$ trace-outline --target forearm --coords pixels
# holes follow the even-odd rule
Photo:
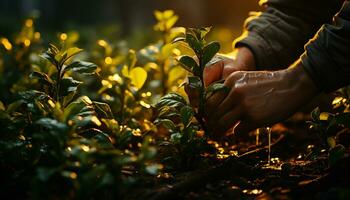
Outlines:
[[[302,54],[304,45],[315,33],[320,26],[328,20],[329,21],[341,5],[339,0],[330,1],[326,0],[317,1],[313,0],[308,1],[296,0],[271,0],[263,5],[267,5],[267,9],[261,13],[256,13],[247,20],[245,24],[245,32],[240,38],[235,41],[235,47],[247,47],[252,51],[257,69],[274,70],[288,67],[290,65]],[[314,7],[311,7],[312,3],[314,3]],[[318,14],[314,14],[316,9]]]
[[[302,62],[305,68],[316,84],[319,89],[326,92],[330,92],[350,84],[350,3],[346,2],[338,15],[334,19],[333,24],[327,24],[322,27],[306,47],[306,51],[302,56]]]

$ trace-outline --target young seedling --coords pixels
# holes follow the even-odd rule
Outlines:
[[[221,83],[215,83],[206,88],[204,84],[203,73],[204,69],[213,58],[217,54],[220,49],[220,45],[217,41],[207,43],[205,39],[206,35],[210,32],[211,28],[202,28],[200,29],[187,29],[185,35],[181,37],[176,38],[174,42],[185,42],[194,52],[195,56],[185,55],[180,58],[179,62],[182,66],[185,69],[192,74],[188,79],[187,83],[185,83],[185,90],[188,96],[192,98],[191,103],[195,111],[195,117],[200,124],[203,130],[208,134],[209,130],[206,124],[205,117],[206,117],[205,106],[206,99],[216,92],[228,89]]]
[[[186,92],[190,99],[190,103],[182,95],[175,93],[170,93],[162,97],[155,106],[159,111],[157,120],[154,122],[157,124],[161,124],[167,128],[171,134],[169,145],[174,146],[177,150],[178,154],[178,159],[174,158],[181,161],[175,163],[182,163],[178,166],[185,166],[190,167],[199,155],[204,152],[210,152],[212,151],[207,142],[208,136],[210,136],[210,131],[206,125],[205,116],[206,118],[205,107],[206,99],[219,90],[226,90],[226,87],[220,83],[215,83],[206,88],[204,84],[203,75],[204,68],[212,59],[219,50],[220,46],[218,42],[213,42],[207,43],[204,38],[210,30],[210,28],[204,28],[200,29],[188,29],[183,37],[176,38],[174,42],[182,42],[194,51],[195,56],[185,55],[180,58],[179,62],[183,68],[192,74],[187,78],[187,82],[184,84]]]
[[[90,75],[94,74],[98,66],[93,63],[82,61],[76,61],[70,62],[73,57],[81,52],[83,50],[76,47],[73,47],[63,51],[59,49],[54,45],[50,44],[50,46],[46,52],[40,56],[44,58],[50,62],[56,69],[56,78],[52,79],[49,75],[38,71],[32,73],[31,76],[32,78],[36,78],[45,85],[46,85],[50,88],[55,100],[60,102],[66,105],[71,101],[77,91],[77,88],[82,82],[75,80],[71,77],[65,77],[65,75],[68,71],[84,75]]]

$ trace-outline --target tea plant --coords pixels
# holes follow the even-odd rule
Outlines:
[[[184,37],[177,37],[174,42],[184,42],[192,49],[195,54],[195,58],[188,55],[182,56],[179,60],[179,62],[184,69],[191,73],[184,85],[186,93],[193,98],[190,104],[185,98],[178,94],[174,93],[170,93],[161,98],[156,105],[159,111],[157,123],[161,123],[169,129],[172,134],[170,141],[176,145],[181,155],[187,157],[189,160],[210,148],[206,147],[207,143],[207,137],[210,136],[210,131],[206,124],[205,117],[206,117],[205,106],[206,99],[219,90],[224,90],[228,89],[221,83],[215,83],[207,88],[205,88],[203,78],[203,73],[205,66],[209,63],[219,50],[220,46],[218,42],[206,43],[205,38],[211,28],[203,28],[201,29],[187,29]],[[195,118],[197,123],[194,122],[193,118]]]
[[[171,10],[162,11],[155,11],[154,15],[157,21],[157,22],[154,26],[155,33],[160,33],[159,41],[142,49],[138,52],[138,56],[141,63],[144,63],[146,69],[147,67],[148,69],[151,81],[150,85],[151,89],[155,91],[161,95],[165,95],[169,92],[177,90],[181,80],[183,80],[187,72],[181,68],[177,62],[175,58],[180,55],[181,52],[178,44],[172,43],[173,39],[177,37],[185,31],[183,27],[174,27],[179,17]]]
[[[315,131],[318,135],[320,139],[322,146],[316,149],[315,151],[319,151],[315,155],[317,155],[322,148],[328,147],[329,151],[329,164],[332,166],[339,160],[343,158],[345,154],[345,147],[340,143],[343,141],[339,141],[338,137],[345,133],[350,127],[349,101],[349,89],[350,88],[346,87],[339,90],[338,94],[335,98],[332,103],[333,107],[333,113],[323,112],[318,108],[312,111],[311,115],[312,121],[309,122],[311,129]]]
[[[35,23],[34,18],[29,18],[24,21],[22,28],[19,33],[15,34],[13,38],[0,37],[0,56],[1,60],[0,69],[0,92],[2,95],[1,100],[7,103],[12,102],[15,98],[15,93],[20,91],[24,91],[29,88],[33,87],[33,82],[29,79],[22,79],[22,75],[28,75],[31,71],[32,67],[31,65],[34,61],[38,59],[38,53],[42,50],[41,46],[41,36],[40,32],[35,31],[34,23]]]
[[[8,105],[0,103],[0,123],[1,127],[0,152],[1,157],[0,168],[5,175],[2,184],[2,188],[8,188],[7,192],[20,198],[27,198],[28,193],[14,194],[19,187],[24,191],[30,191],[30,197],[34,198],[55,197],[59,198],[114,197],[125,195],[122,191],[127,191],[126,187],[136,181],[136,176],[130,177],[123,175],[122,171],[127,169],[133,174],[136,170],[142,174],[154,174],[162,167],[150,160],[155,156],[156,149],[149,145],[153,138],[147,137],[143,139],[133,148],[129,150],[119,144],[124,134],[135,134],[132,129],[126,127],[122,128],[114,118],[109,105],[105,103],[92,101],[88,96],[75,97],[78,93],[78,86],[83,83],[74,79],[68,74],[77,73],[90,76],[94,74],[97,66],[89,62],[73,60],[73,57],[83,50],[75,47],[66,50],[62,50],[51,44],[48,50],[41,56],[49,61],[55,70],[49,74],[39,71],[32,72],[30,78],[38,80],[41,86],[41,90],[30,90],[19,93],[19,100]],[[32,185],[28,185],[30,181]]]

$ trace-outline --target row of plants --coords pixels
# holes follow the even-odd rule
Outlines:
[[[210,29],[203,29],[201,36],[191,30],[186,31],[186,35],[198,40],[193,44],[202,46],[197,55],[206,56],[200,66],[192,66],[186,62],[190,57],[183,57],[178,61],[181,51],[178,47],[185,44],[173,43],[174,39],[185,33],[183,28],[173,27],[178,18],[172,10],[163,12],[155,11],[157,22],[153,30],[160,32],[161,37],[159,41],[138,51],[111,44],[102,39],[98,40],[90,55],[75,46],[77,38],[61,32],[57,45],[50,44],[48,49],[42,53],[43,40],[39,32],[34,31],[34,19],[27,19],[20,33],[11,41],[6,38],[1,38],[1,81],[2,95],[0,105],[1,122],[0,169],[5,176],[2,182],[2,188],[7,188],[7,192],[19,197],[42,198],[46,197],[65,198],[109,198],[125,196],[130,188],[141,185],[140,180],[146,177],[152,180],[167,163],[168,169],[192,166],[194,162],[193,157],[199,157],[201,152],[206,150],[201,146],[208,146],[205,136],[199,134],[202,124],[193,123],[192,117],[198,114],[198,120],[202,120],[202,111],[195,111],[181,95],[174,93],[168,96],[168,92],[179,90],[178,85],[185,77],[186,73],[182,66],[198,76],[192,77],[187,85],[203,88],[202,79],[198,79],[201,85],[194,83],[192,79],[198,77],[204,66],[219,50],[218,44],[208,53],[201,51],[206,48],[211,49],[210,45],[204,47],[203,39]],[[162,157],[156,157],[157,146],[163,147],[168,145],[172,147],[165,147],[171,150]],[[172,117],[181,117],[181,124],[171,121]],[[166,94],[160,101],[156,102],[157,98]],[[93,62],[81,61],[82,57]],[[187,43],[193,46],[189,38]],[[16,193],[19,189],[22,193]]]

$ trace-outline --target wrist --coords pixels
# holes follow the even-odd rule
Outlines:
[[[290,85],[291,83],[290,87],[294,89],[296,93],[300,93],[307,96],[315,96],[320,92],[313,80],[305,70],[304,67],[300,61],[298,61],[290,67],[284,70],[285,72],[286,70],[286,75],[288,78]]]
[[[254,55],[253,55],[252,51],[248,48],[244,46],[243,46],[236,48],[237,52],[236,59],[237,64],[239,64],[244,70],[248,71],[252,71],[256,70],[255,61]]]

